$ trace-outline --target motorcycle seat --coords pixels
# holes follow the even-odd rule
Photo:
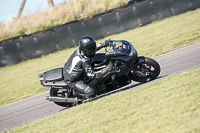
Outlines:
[[[57,69],[50,70],[46,72],[44,72],[44,80],[49,82],[52,81],[50,82],[57,81],[64,80],[63,73],[63,68],[55,68]]]

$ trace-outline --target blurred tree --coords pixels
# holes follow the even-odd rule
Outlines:
[[[53,0],[48,0],[48,4],[50,8],[54,6]]]
[[[23,10],[26,0],[23,0],[20,7],[17,17],[18,20],[21,16],[21,14]]]

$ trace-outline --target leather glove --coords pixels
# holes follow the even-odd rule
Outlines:
[[[112,71],[113,69],[113,62],[111,60],[108,65],[107,64],[106,68],[102,69],[101,74],[103,75],[107,73]]]
[[[107,41],[100,43],[103,47],[109,46],[109,42]]]

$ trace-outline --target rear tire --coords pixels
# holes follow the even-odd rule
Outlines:
[[[131,70],[130,75],[131,79],[138,82],[148,82],[155,79],[159,76],[160,72],[160,65],[154,60],[150,58],[146,57],[144,57],[144,62],[143,62],[136,64],[136,68],[135,66],[133,70]]]
[[[63,107],[71,107],[76,105],[76,103],[72,103],[58,102],[53,102],[56,104]],[[50,90],[50,95],[53,96],[57,96],[62,97],[59,95],[63,95],[58,92],[59,90],[60,89],[52,88]]]

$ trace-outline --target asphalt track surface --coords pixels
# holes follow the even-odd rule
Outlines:
[[[18,127],[29,123],[38,119],[52,115],[58,113],[67,109],[67,108],[60,107],[51,102],[46,101],[45,99],[48,94],[49,96],[49,92],[46,92],[41,94],[21,100],[10,104],[5,105],[0,107],[0,131],[8,130],[11,128]],[[158,56],[154,58],[160,64],[161,68],[161,72],[159,78],[151,82],[143,84],[137,82],[133,82],[130,84],[125,87],[134,89],[142,86],[143,85],[155,82],[166,78],[173,75],[178,74],[182,72],[192,70],[200,67],[200,43],[197,43],[197,44],[177,50]]]

